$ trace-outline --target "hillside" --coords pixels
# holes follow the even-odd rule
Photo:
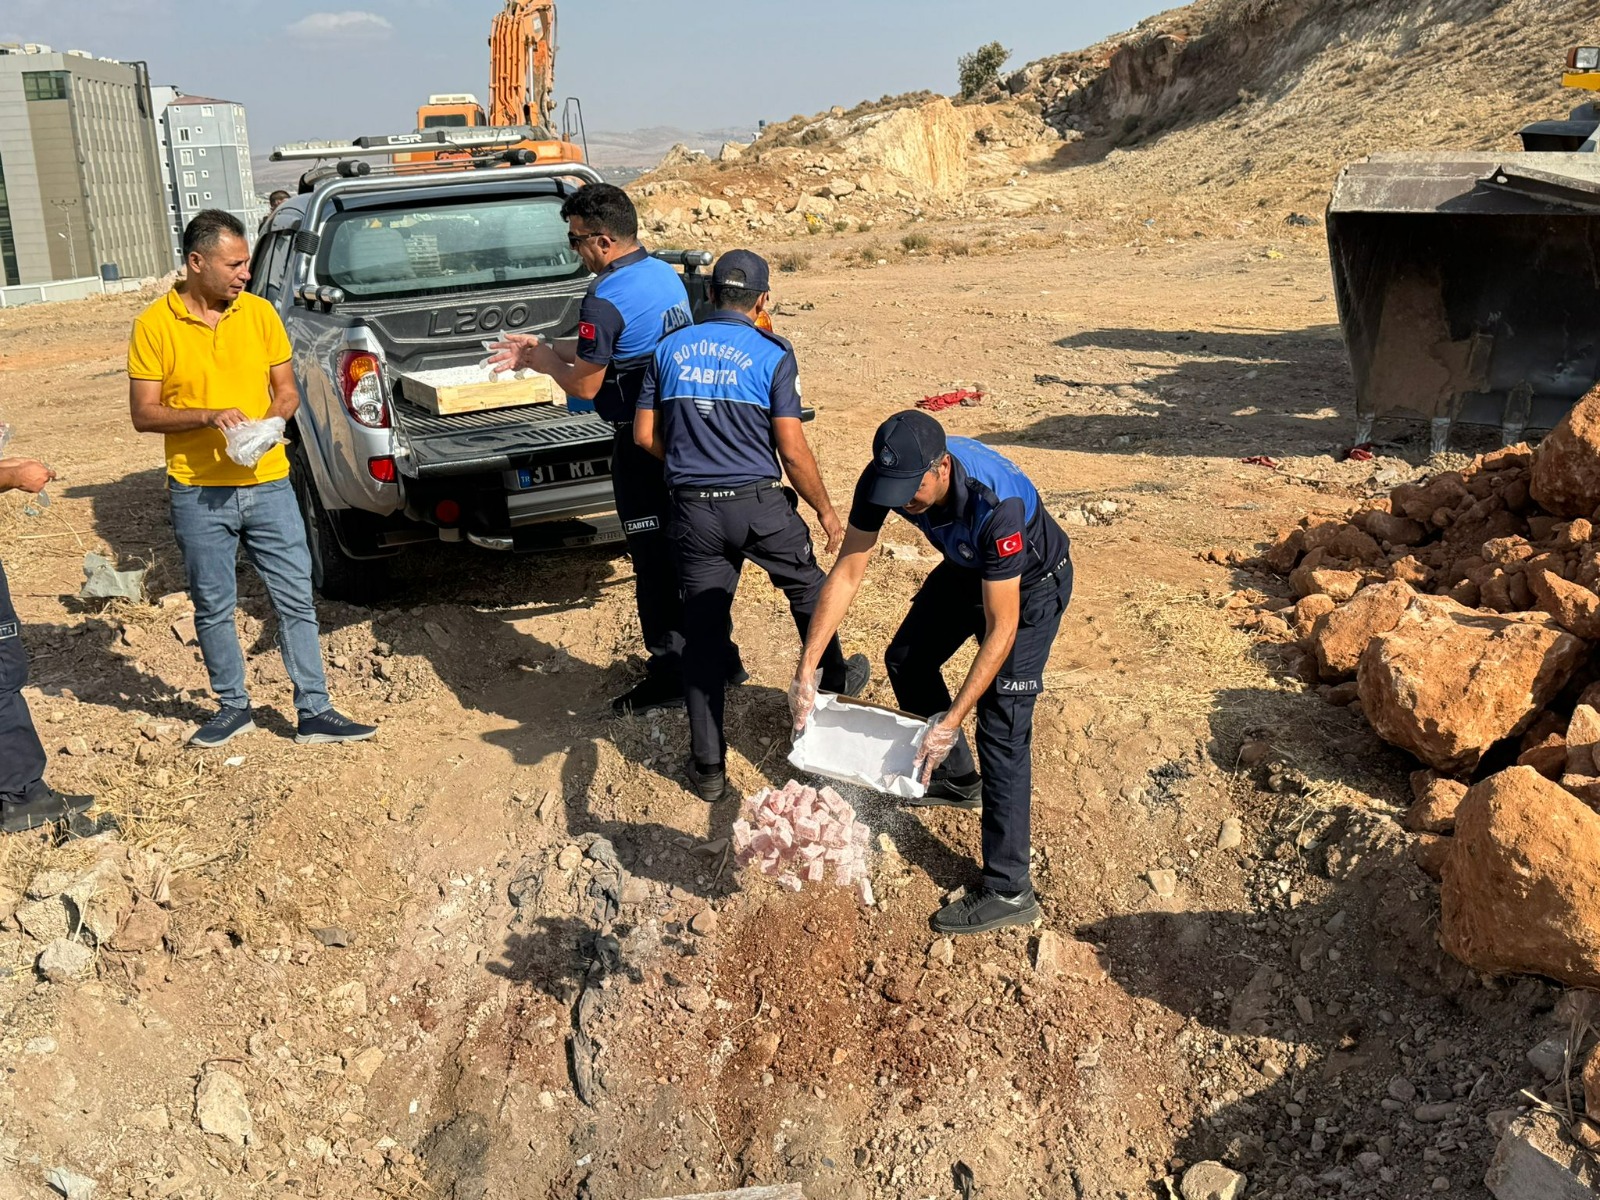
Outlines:
[[[1341,165],[1381,148],[1516,148],[1515,129],[1530,120],[1564,115],[1577,98],[1563,93],[1558,80],[1567,47],[1598,35],[1590,6],[1565,0],[1203,0],[1146,20],[1133,30],[1094,46],[1026,64],[970,105],[923,94],[775,125],[732,162],[670,160],[639,184],[659,236],[708,236],[743,227],[769,236],[851,230],[934,213],[959,217],[1059,214],[1077,239],[1231,234],[1266,210],[1276,226],[1292,211],[1318,214]],[[741,211],[724,213],[721,197]]]

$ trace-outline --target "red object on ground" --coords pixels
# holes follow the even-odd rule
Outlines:
[[[1345,458],[1350,461],[1370,461],[1374,458],[1372,443],[1362,443],[1351,448]]]
[[[1240,461],[1245,464],[1262,466],[1272,469],[1277,469],[1279,465],[1276,461],[1270,457],[1262,455],[1244,457]]]
[[[931,412],[937,412],[960,405],[971,406],[983,400],[984,392],[965,389],[959,389],[952,392],[927,397],[917,402],[916,407]]]

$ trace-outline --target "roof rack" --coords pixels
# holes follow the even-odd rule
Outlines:
[[[277,162],[382,156],[413,151],[441,148],[482,151],[514,147],[522,142],[551,140],[548,132],[528,125],[464,128],[440,128],[397,134],[360,137],[348,142],[322,140],[291,143],[275,147],[269,161]]]

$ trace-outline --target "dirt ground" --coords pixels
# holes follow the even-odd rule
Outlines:
[[[724,850],[734,804],[709,808],[681,786],[688,734],[681,714],[618,722],[606,703],[639,669],[627,561],[596,553],[516,559],[450,546],[407,557],[384,607],[321,606],[335,703],[382,728],[373,743],[297,748],[268,604],[246,568],[239,621],[264,728],[219,752],[186,751],[176,738],[209,707],[199,652],[179,641],[181,571],[161,497],[161,444],[129,428],[122,361],[136,297],[0,312],[0,403],[25,452],[60,470],[49,507],[30,517],[19,495],[0,496],[0,545],[34,660],[29,697],[61,789],[95,791],[118,831],[60,846],[20,836],[0,843],[0,884],[19,894],[45,869],[86,865],[109,841],[149,851],[165,866],[170,927],[161,950],[99,952],[87,982],[41,982],[36,939],[8,921],[0,942],[0,1198],[48,1197],[45,1172],[61,1165],[98,1182],[97,1197],[546,1197],[633,1200],[797,1180],[811,1197],[1160,1197],[1185,1164],[1217,1157],[1251,1175],[1250,1196],[1480,1197],[1494,1117],[1539,1078],[1522,1054],[1559,1027],[1558,992],[1538,982],[1470,980],[1433,947],[1434,886],[1408,862],[1395,817],[1411,763],[1380,746],[1360,716],[1328,705],[1233,625],[1246,588],[1281,586],[1203,560],[1210,547],[1249,548],[1306,512],[1346,509],[1383,470],[1422,462],[1410,441],[1370,464],[1346,463],[1349,385],[1325,258],[1312,237],[1280,247],[1258,238],[1086,247],[1041,224],[1022,249],[852,267],[835,261],[780,276],[778,328],[797,345],[816,450],[836,502],[845,505],[877,422],[925,395],[979,383],[986,399],[943,414],[950,432],[983,439],[1024,466],[1073,537],[1077,582],[1036,714],[1034,841],[1044,929],[1098,948],[1054,979],[1034,969],[1036,929],[941,943],[925,919],[975,869],[976,815],[915,812],[860,798],[876,839],[874,909],[829,884],[792,895],[735,871]],[[730,773],[743,792],[788,779],[784,695],[796,647],[780,594],[759,577],[745,579],[734,618],[752,680],[729,697]],[[893,526],[843,638],[876,664],[868,698],[890,702],[880,654],[931,559],[907,525]],[[197,1127],[196,1083],[220,1071],[242,1083],[254,1128],[242,1146]],[[76,600],[87,550],[149,566],[149,604]],[[1282,766],[1254,772],[1239,759],[1245,741],[1268,741]],[[1243,822],[1240,846],[1217,846],[1228,817]],[[1413,1111],[1427,1101],[1457,1105],[1430,1122]]]

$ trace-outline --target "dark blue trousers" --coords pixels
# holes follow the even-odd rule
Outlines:
[[[634,569],[636,606],[650,674],[676,680],[680,676],[685,642],[679,580],[672,546],[666,532],[671,513],[671,495],[664,481],[662,461],[634,444],[632,423],[617,426],[613,442],[612,477],[614,499]]]
[[[726,668],[733,650],[729,638],[731,607],[744,562],[758,565],[785,594],[803,644],[825,576],[815,561],[809,528],[798,513],[793,492],[774,483],[731,489],[734,494],[712,499],[696,499],[696,489],[679,489],[674,496],[673,538],[682,585],[685,638],[684,673],[694,759],[707,765],[725,760],[726,744],[723,732]],[[837,692],[844,687],[846,667],[837,636],[826,649],[822,661],[822,689]]]
[[[1071,593],[1072,577],[1069,562],[1053,581],[1023,589],[1019,627],[1012,652],[976,707],[977,766],[964,731],[938,773],[959,777],[981,767],[984,788],[981,821],[984,886],[1010,894],[1029,887],[1032,717],[1049,653]],[[885,653],[886,670],[901,710],[926,718],[948,710],[953,700],[942,674],[942,667],[968,639],[982,640],[986,627],[980,572],[945,561],[929,574]]]
[[[28,659],[20,633],[20,623],[10,595],[2,564],[0,564],[0,802],[19,801],[41,786],[46,757],[25,702],[20,694],[28,675]]]

